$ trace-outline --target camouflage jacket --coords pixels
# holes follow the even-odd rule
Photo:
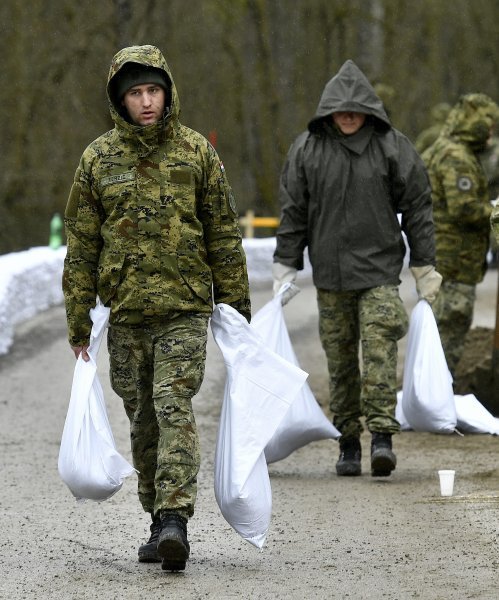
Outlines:
[[[65,221],[68,243],[63,280],[70,343],[74,346],[87,344],[91,328],[89,309],[95,305],[96,295],[111,309],[110,322],[136,324],[146,319],[159,319],[178,310],[211,313],[213,302],[230,304],[250,319],[249,290],[245,258],[233,195],[222,164],[215,150],[203,136],[180,123],[178,94],[168,66],[160,51],[152,46],[136,46],[118,51],[112,62],[108,79],[108,94],[110,110],[115,127],[91,143],[83,153],[67,203]],[[110,90],[110,80],[126,62],[135,62],[164,70],[171,84],[170,97],[171,105],[160,122],[143,127],[132,124],[125,118],[118,103],[114,104]]]
[[[483,94],[469,94],[462,97],[449,114],[441,134],[432,146],[423,153],[422,158],[426,162],[431,181],[436,243],[437,269],[445,279],[473,285],[482,280],[486,269],[486,256],[489,245],[490,220],[491,208],[487,186],[487,180],[479,159],[479,154],[484,148],[492,126],[497,117],[497,107],[493,101]]]

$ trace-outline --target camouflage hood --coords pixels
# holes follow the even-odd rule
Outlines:
[[[480,151],[484,149],[487,141],[491,133],[491,129],[495,123],[499,120],[499,109],[497,105],[489,96],[479,93],[475,93],[462,96],[450,112],[442,130],[443,135],[453,138],[457,141],[465,143],[472,147],[474,151]]]
[[[330,117],[333,112],[346,111],[358,112],[371,116],[376,126],[386,129],[392,126],[383,106],[382,102],[367,78],[352,60],[347,60],[342,66],[336,75],[326,84],[314,117],[309,123],[308,127],[311,132],[317,131],[323,127],[325,122],[331,122]]]
[[[178,124],[180,111],[179,100],[177,92],[170,69],[161,51],[157,47],[150,45],[125,47],[113,57],[108,75],[107,92],[111,117],[122,134],[126,136],[137,136],[149,146],[148,142]],[[115,82],[121,70],[126,63],[135,63],[160,70],[165,77],[169,87],[166,91],[166,107],[163,119],[159,122],[145,127],[133,124],[128,121],[120,100],[113,92]]]

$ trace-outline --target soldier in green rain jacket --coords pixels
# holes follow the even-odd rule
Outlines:
[[[140,562],[161,562],[165,570],[182,570],[189,555],[187,521],[193,515],[200,461],[198,436],[191,402],[203,379],[206,354],[207,326],[214,302],[230,304],[250,320],[250,302],[246,265],[233,195],[218,154],[203,136],[179,123],[179,99],[168,64],[155,46],[136,46],[120,50],[112,60],[107,87],[110,110],[115,127],[90,144],[83,153],[68,200],[65,217],[68,245],[63,280],[70,344],[76,356],[88,360],[87,351],[91,326],[89,312],[98,297],[110,309],[109,344],[111,386],[122,399],[130,422],[132,453],[138,476],[138,493],[143,509],[151,514],[151,538],[138,549]]]
[[[438,297],[433,307],[449,369],[454,376],[462,354],[465,337],[472,323],[476,284],[483,280],[486,269],[486,257],[489,246],[491,206],[489,197],[487,180],[479,156],[484,149],[498,116],[498,106],[485,94],[474,93],[462,96],[450,112],[439,138],[421,155],[427,166],[431,182],[436,243],[437,270],[443,275],[443,283]]]
[[[348,60],[325,87],[315,115],[290,148],[282,173],[280,190],[281,216],[273,267],[275,292],[285,283],[294,281],[298,270],[303,268],[303,252],[307,246],[318,298],[320,338],[327,357],[330,383],[330,406],[336,426],[342,434],[336,470],[339,476],[357,476],[361,474],[361,417],[365,417],[367,427],[371,434],[371,472],[373,476],[389,476],[396,466],[396,457],[392,449],[392,435],[401,429],[395,415],[396,399],[397,341],[407,333],[408,319],[398,291],[406,248],[401,231],[406,234],[410,252],[410,265],[420,297],[432,302],[438,292],[441,277],[435,270],[435,245],[429,180],[423,163],[409,140],[392,126],[381,102],[370,83],[353,61]],[[362,372],[359,365],[359,343],[362,348]]]

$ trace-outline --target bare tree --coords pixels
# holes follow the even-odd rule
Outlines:
[[[431,106],[442,101],[454,103],[462,92],[481,91],[497,99],[499,89],[496,27],[499,20],[499,3],[488,0],[305,0],[186,0],[124,0],[75,2],[71,0],[33,0],[29,3],[7,0],[0,3],[0,49],[3,60],[0,75],[0,124],[2,132],[0,186],[0,253],[47,242],[50,214],[63,211],[77,162],[85,146],[111,126],[105,88],[110,59],[119,48],[131,44],[153,43],[163,50],[172,69],[180,96],[183,122],[209,137],[211,132],[217,131],[217,148],[224,161],[242,213],[250,207],[262,214],[277,214],[278,179],[287,148],[312,117],[324,85],[348,57],[356,61],[370,79],[390,85],[396,93],[390,107],[395,125],[412,138],[425,126]]]

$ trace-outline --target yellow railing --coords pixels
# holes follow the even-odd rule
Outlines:
[[[275,217],[255,217],[254,211],[248,210],[244,216],[239,218],[239,223],[243,230],[243,234],[245,238],[253,238],[255,228],[262,227],[277,229],[279,222],[279,218]]]

